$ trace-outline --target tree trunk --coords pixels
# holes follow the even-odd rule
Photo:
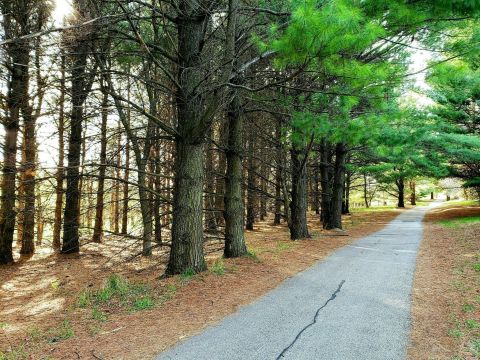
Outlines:
[[[416,185],[414,181],[410,181],[410,192],[411,190],[410,201],[411,205],[414,206],[416,205]]]
[[[404,187],[405,187],[404,183],[404,179],[401,177],[395,181],[398,189],[398,202],[397,207],[399,208],[403,208],[405,207],[404,198]]]
[[[253,132],[250,133],[250,138],[248,141],[248,161],[247,159],[248,166],[247,189],[247,205],[246,226],[245,226],[247,230],[253,230],[256,216],[257,201],[256,180],[257,161],[254,157],[254,147],[255,137]]]
[[[68,162],[66,178],[67,182],[65,201],[64,220],[63,238],[62,253],[76,253],[80,251],[79,232],[80,200],[79,178],[80,174],[79,169],[82,144],[82,124],[83,120],[84,104],[88,92],[86,88],[85,80],[88,48],[85,42],[81,40],[72,48],[73,60],[71,74],[72,83],[71,94],[72,104],[70,124],[70,131],[68,145]]]
[[[153,212],[155,229],[154,227],[155,242],[160,245],[162,241],[162,232],[161,213],[160,215],[161,207],[161,200],[159,196],[155,194],[154,197]],[[161,180],[160,173],[161,175],[160,152],[160,145],[157,139],[155,146],[154,171],[155,176],[154,181],[154,187],[157,194],[161,193]],[[157,128],[157,135],[159,132]]]
[[[330,147],[328,143],[322,139],[320,149],[320,164],[321,186],[321,216],[320,218],[323,224],[323,227],[332,222],[331,218],[332,216],[331,206],[332,200],[332,188],[330,185],[330,168],[331,164]]]
[[[205,186],[205,227],[206,231],[213,232],[217,230],[215,207],[215,193],[214,182],[215,178],[214,174],[213,155],[213,150],[208,146],[206,150],[206,174],[207,180]],[[209,136],[207,136],[211,139],[213,135],[213,129],[210,127]]]
[[[104,189],[106,170],[107,131],[108,111],[108,94],[105,88],[103,88],[103,93],[101,115],[100,154],[100,158],[99,175],[97,183],[97,188],[95,214],[94,233],[93,231],[92,241],[98,243],[102,242],[103,230],[104,197]]]
[[[27,83],[24,95],[25,99],[22,103],[21,109],[24,122],[24,135],[25,157],[25,162],[23,166],[24,196],[23,224],[22,245],[20,252],[22,254],[33,254],[35,247],[34,243],[35,223],[35,169],[36,153],[35,118],[33,115],[33,110],[28,101],[28,77],[24,79]]]
[[[181,273],[188,269],[195,272],[200,272],[207,269],[204,258],[203,245],[203,226],[202,215],[204,172],[204,144],[200,143],[190,144],[178,139],[176,146],[176,161],[173,203],[172,242],[170,257],[166,273],[169,274],[176,274]]]
[[[348,214],[350,213],[349,208],[350,203],[349,200],[350,196],[351,180],[351,173],[349,172],[347,172],[345,181],[344,196],[343,203],[342,214]]]
[[[293,144],[291,149],[292,181],[292,196],[290,204],[291,217],[290,230],[290,236],[292,240],[304,239],[310,237],[308,232],[307,221],[307,215],[306,217],[308,203],[307,184],[307,173],[306,169],[307,157],[308,155],[305,149],[301,148],[294,144]]]
[[[241,113],[241,105],[237,94],[235,94],[229,104],[227,113],[228,125],[228,135],[226,155],[227,167],[225,182],[224,208],[225,228],[225,241],[224,256],[228,258],[243,256],[248,252],[245,243],[243,226],[244,224],[244,208],[242,198],[243,170],[242,165],[243,143],[243,116]]]
[[[60,240],[61,233],[62,217],[63,195],[64,165],[64,131],[65,123],[64,115],[65,95],[66,91],[65,84],[65,68],[66,64],[65,60],[65,56],[62,51],[61,62],[60,95],[59,100],[58,136],[58,146],[59,150],[58,155],[58,162],[56,178],[55,194],[56,192],[53,238],[52,246],[54,250],[59,250],[61,245],[61,238]]]
[[[333,229],[335,228],[342,229],[342,204],[344,191],[345,179],[345,164],[347,151],[344,143],[337,143],[335,151],[335,160],[333,180],[332,188],[331,211],[330,209],[331,215],[328,220],[324,225],[325,229]]]
[[[23,65],[29,63],[28,42],[24,41],[20,41],[9,46],[8,50],[12,54],[11,67],[11,77],[8,85],[7,106],[7,115],[3,122],[5,134],[5,138],[3,144],[3,158],[0,218],[0,264],[6,264],[13,263],[13,259],[12,246],[17,212],[15,207],[16,195],[16,178],[17,170],[16,166],[17,144],[17,140],[19,128],[19,118],[22,102],[26,101],[25,94],[28,94],[28,66]]]
[[[227,141],[228,135],[227,131],[228,127],[228,119],[222,122],[219,127],[219,143],[222,148],[218,150],[218,163],[216,171],[215,192],[215,208],[217,211],[215,212],[216,220],[216,224],[220,225],[224,223],[224,215],[222,210],[224,209],[224,199],[223,195],[225,190],[225,184],[226,156],[224,152],[223,148],[227,146]]]
[[[275,206],[274,225],[279,225],[282,217],[281,208],[283,201],[281,194],[282,182],[282,160],[283,154],[281,140],[281,125],[280,120],[277,120],[275,124],[275,130],[276,152],[276,156],[275,179]]]
[[[370,207],[370,204],[368,198],[367,178],[366,174],[363,174],[363,178],[364,182],[363,183],[363,195],[366,209]]]
[[[124,173],[123,196],[122,215],[122,219],[121,234],[127,234],[128,228],[129,194],[129,189],[128,185],[129,177],[130,155],[130,145],[128,137],[126,138],[125,153],[125,169]]]

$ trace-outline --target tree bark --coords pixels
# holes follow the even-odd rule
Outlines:
[[[345,172],[346,170],[345,165],[347,152],[346,147],[344,143],[337,143],[335,150],[335,160],[332,190],[331,211],[331,215],[328,222],[325,223],[325,229],[333,229],[335,228],[342,229],[342,204],[344,192],[345,180]]]
[[[400,177],[400,178],[396,180],[396,183],[398,191],[398,200],[397,207],[399,208],[403,208],[405,207],[404,198],[404,190],[405,184],[404,186],[404,181],[403,177]]]
[[[224,256],[228,258],[243,256],[248,252],[245,243],[243,226],[244,222],[244,208],[242,198],[243,170],[242,166],[243,148],[243,115],[241,112],[241,105],[238,95],[235,91],[227,110],[228,128],[228,137],[226,154],[227,168],[225,183],[224,207],[225,229],[225,241]]]
[[[6,264],[13,263],[13,255],[12,250],[13,238],[17,213],[15,208],[16,194],[16,176],[17,172],[16,161],[20,111],[23,102],[27,100],[26,95],[28,92],[28,66],[23,66],[29,62],[28,43],[24,39],[9,46],[8,50],[11,55],[11,77],[8,85],[7,106],[7,115],[3,122],[5,134],[5,138],[3,144],[3,159],[1,197],[0,220],[0,264]]]
[[[205,215],[205,227],[206,231],[213,232],[217,231],[216,215],[214,207],[215,207],[215,195],[214,180],[215,178],[214,173],[213,154],[213,150],[208,146],[206,150],[206,174],[207,180],[205,186],[205,206],[206,210]],[[209,134],[208,138],[212,138],[213,134],[213,128],[210,128]]]
[[[275,123],[275,130],[276,152],[276,156],[275,179],[275,206],[274,225],[280,225],[282,215],[281,208],[283,202],[282,193],[281,195],[282,187],[282,169],[283,163],[282,159],[283,157],[281,133],[281,122],[279,118]]]
[[[365,207],[368,208],[370,207],[370,203],[368,197],[367,177],[366,175],[367,174],[363,174],[363,178],[364,182],[363,183],[363,195],[364,199]]]
[[[414,206],[416,205],[416,186],[415,181],[410,181],[410,192],[411,190],[410,201],[411,205]]]
[[[23,80],[26,81],[24,97],[25,99],[22,103],[21,110],[24,123],[24,129],[25,163],[23,164],[24,198],[22,244],[20,254],[33,254],[35,249],[34,241],[35,225],[35,171],[36,153],[35,118],[33,115],[33,110],[28,100],[28,76]]]
[[[79,184],[80,172],[79,170],[82,144],[82,136],[84,105],[88,93],[86,81],[86,71],[88,51],[88,47],[85,40],[81,39],[73,45],[71,51],[73,59],[71,70],[71,97],[72,105],[70,121],[70,131],[68,143],[68,162],[66,178],[67,182],[65,201],[62,253],[76,253],[80,251],[79,232],[80,202],[80,193]]]
[[[256,216],[257,204],[256,174],[257,166],[257,162],[254,156],[254,147],[255,137],[253,132],[250,133],[250,138],[248,141],[248,161],[247,159],[248,166],[247,189],[247,203],[246,226],[245,226],[247,230],[253,230]]]
[[[321,214],[320,218],[323,224],[323,227],[332,222],[331,218],[332,216],[331,206],[332,200],[332,188],[330,182],[331,177],[330,172],[331,161],[330,150],[330,145],[326,141],[322,139],[320,147],[320,159],[321,191]]]
[[[100,142],[99,175],[97,183],[97,189],[95,211],[95,217],[94,230],[92,238],[93,242],[99,243],[102,241],[103,231],[104,196],[105,193],[104,188],[105,182],[107,154],[106,155],[107,145],[107,132],[108,110],[108,93],[104,87],[102,86],[103,91],[101,115],[101,127]]]
[[[291,216],[290,231],[290,236],[292,240],[304,239],[310,237],[307,225],[307,215],[306,217],[308,203],[307,184],[307,172],[306,168],[307,158],[308,155],[305,149],[297,145],[293,144],[291,149],[292,179],[292,195],[290,205]]]
[[[203,226],[202,215],[204,172],[204,143],[199,143],[190,144],[180,140],[176,143],[176,163],[174,189],[173,204],[172,243],[169,262],[166,272],[168,274],[177,274],[189,269],[195,272],[200,272],[206,270],[206,264],[204,259],[203,246]]]
[[[125,147],[125,168],[124,175],[123,194],[122,217],[121,234],[127,234],[128,228],[129,194],[129,188],[128,184],[129,178],[130,154],[130,144],[127,136]]]

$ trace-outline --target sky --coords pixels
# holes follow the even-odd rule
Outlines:
[[[55,22],[60,26],[62,23],[64,17],[69,14],[72,10],[71,0],[55,0],[55,9],[53,15]]]

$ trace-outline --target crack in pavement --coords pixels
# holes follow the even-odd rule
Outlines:
[[[337,295],[341,290],[342,287],[346,280],[342,280],[336,290],[331,296],[322,306],[318,308],[316,312],[312,322],[307,325],[298,333],[293,341],[285,348],[283,350],[277,357],[276,360],[283,358],[285,354],[299,339],[304,331],[305,331],[310,327],[314,325],[317,321],[318,316],[321,310],[327,306],[329,302],[335,299]]]

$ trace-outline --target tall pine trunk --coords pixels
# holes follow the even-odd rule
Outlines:
[[[255,137],[253,132],[250,133],[250,138],[248,141],[248,158],[247,162],[248,166],[247,189],[247,203],[246,226],[245,226],[247,230],[253,230],[256,216],[257,204],[256,174],[257,166],[257,162],[255,158],[254,149]]]
[[[8,264],[13,262],[13,258],[12,247],[17,213],[15,204],[16,200],[16,179],[17,169],[16,165],[17,153],[17,142],[19,127],[20,110],[24,101],[26,101],[25,94],[28,94],[28,66],[23,65],[29,63],[28,42],[21,40],[8,46],[8,51],[11,56],[11,77],[8,85],[7,106],[7,115],[3,122],[5,134],[5,138],[3,144],[3,159],[0,212],[0,264]]]
[[[25,162],[23,165],[23,174],[22,179],[24,182],[24,199],[23,222],[22,244],[20,254],[33,254],[35,247],[34,243],[35,225],[35,172],[36,152],[35,119],[32,108],[28,101],[28,78],[26,78],[26,91],[24,94],[25,99],[22,103],[22,115],[24,122],[24,140]]]
[[[342,229],[342,206],[344,193],[345,179],[345,170],[346,172],[345,164],[347,151],[344,143],[337,143],[335,150],[335,159],[332,189],[330,216],[324,224],[325,229],[333,229],[335,228]]]
[[[60,235],[61,237],[62,213],[63,199],[64,161],[64,136],[65,120],[64,116],[65,95],[66,91],[65,84],[65,67],[66,65],[65,56],[62,51],[61,60],[60,94],[59,101],[58,135],[58,163],[57,167],[55,191],[56,195],[55,202],[54,220],[53,239],[52,246],[54,250],[59,250],[61,245]]]
[[[203,246],[203,221],[202,213],[204,173],[204,143],[195,143],[191,144],[181,140],[176,143],[176,161],[173,202],[172,243],[169,262],[167,269],[167,274],[177,274],[189,269],[195,272],[200,272],[206,270],[206,264],[204,259]]]
[[[332,164],[331,163],[330,146],[326,140],[322,140],[320,147],[320,159],[321,193],[321,209],[320,218],[324,228],[333,221],[331,219],[332,215],[331,207],[332,199],[332,193],[330,168]]]
[[[290,236],[292,240],[302,239],[310,237],[308,232],[307,223],[307,208],[308,204],[307,183],[307,172],[306,167],[308,154],[306,153],[306,149],[300,147],[294,144],[291,149],[292,179],[292,195],[290,205],[291,215],[290,232]]]
[[[410,192],[411,190],[410,199],[410,204],[414,206],[416,205],[416,185],[415,181],[410,181]]]
[[[82,145],[82,136],[84,105],[87,93],[86,86],[86,72],[88,48],[86,44],[82,39],[72,47],[71,81],[72,85],[71,90],[71,97],[72,105],[70,121],[70,132],[68,142],[68,163],[66,175],[67,183],[65,201],[64,220],[62,253],[77,253],[80,249],[79,235],[80,201],[80,190],[79,185],[80,173],[79,169]]]
[[[207,180],[205,184],[205,200],[204,198],[205,206],[205,227],[206,231],[213,232],[217,230],[216,216],[215,209],[215,190],[214,185],[215,173],[214,175],[213,152],[215,151],[208,146],[206,150],[206,176]],[[210,128],[209,134],[208,138],[211,139],[213,135],[213,128]],[[209,145],[212,143],[209,141]]]
[[[99,175],[97,183],[97,189],[95,211],[95,217],[94,230],[92,238],[92,241],[98,243],[102,242],[103,230],[104,198],[105,190],[104,191],[105,181],[107,155],[106,157],[107,147],[107,132],[108,110],[108,94],[105,88],[103,88],[103,94],[101,106],[102,107],[101,112],[100,149],[100,156]]]
[[[396,180],[397,190],[398,188],[398,200],[397,207],[402,208],[406,207],[405,206],[404,200],[405,194],[405,189],[404,191],[405,186],[403,177],[401,177]]]
[[[245,243],[243,226],[244,222],[244,208],[242,198],[243,170],[242,167],[243,142],[243,116],[241,112],[241,104],[237,94],[235,93],[227,109],[228,129],[228,137],[226,155],[227,165],[227,169],[225,181],[225,193],[224,197],[225,203],[224,209],[225,227],[225,241],[224,256],[228,258],[241,256],[247,254],[247,249]]]

